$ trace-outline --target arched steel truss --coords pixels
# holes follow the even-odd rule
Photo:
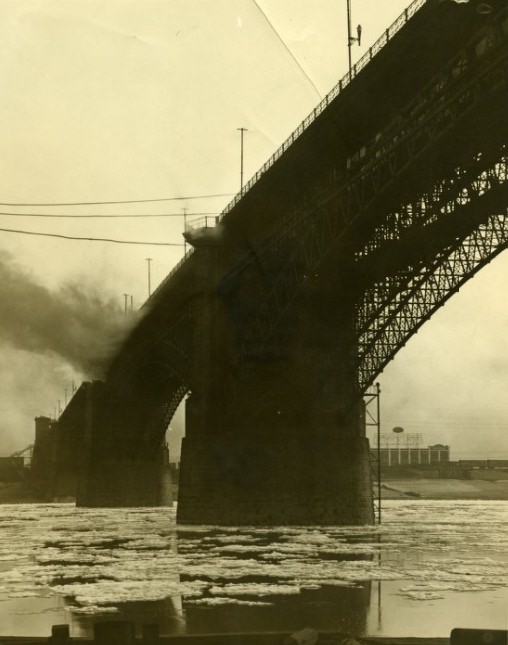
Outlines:
[[[508,246],[508,209],[504,205],[508,204],[508,159],[503,146],[500,160],[485,168],[484,155],[479,155],[466,170],[457,170],[453,178],[443,180],[414,204],[409,204],[387,218],[384,224],[378,228],[359,257],[360,265],[363,258],[381,251],[384,243],[403,239],[404,233],[418,227],[422,238],[426,227],[430,231],[439,247],[437,251],[430,249],[430,257],[416,256],[416,263],[394,273],[384,276],[367,289],[357,308],[356,325],[358,349],[359,386],[363,390],[371,384],[377,375],[396,353],[430,316],[469,279]],[[432,229],[442,222],[453,217],[453,234],[448,240],[440,239]]]
[[[191,302],[170,325],[163,327],[160,333],[139,344],[136,349],[128,354],[128,360],[118,365],[113,373],[109,375],[106,408],[108,412],[108,432],[115,429],[122,434],[122,441],[131,440],[138,451],[142,445],[145,451],[156,450],[163,435],[181,401],[192,388],[193,379],[192,367],[194,309]],[[159,395],[156,401],[148,400],[141,432],[139,430],[132,436],[123,434],[129,422],[130,405],[134,405],[136,414],[145,403],[139,394],[145,386],[151,389],[149,381],[154,381],[154,389]]]
[[[411,276],[394,276],[387,279],[389,290],[393,292],[392,300],[388,300],[382,295],[383,289],[374,288],[368,291],[358,309],[358,371],[359,387],[364,392],[384,367],[429,318],[440,307],[465,283],[502,251],[508,247],[508,212],[497,215],[492,215],[469,236],[459,242],[456,248],[448,248],[437,255],[434,263]],[[381,309],[379,317],[368,326],[360,327],[365,309],[373,306]]]

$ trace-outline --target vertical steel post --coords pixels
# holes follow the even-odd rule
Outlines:
[[[186,232],[187,220],[187,208],[182,208],[183,213],[183,217],[184,233]],[[184,235],[184,256],[186,255],[187,251],[187,241]]]
[[[236,129],[240,131],[241,139],[241,144],[240,167],[240,193],[243,193],[243,175],[244,169],[243,171],[244,165],[244,134],[247,130],[246,128],[242,127]]]
[[[376,383],[377,403],[377,447],[378,461],[377,465],[378,505],[378,523],[381,524],[381,443],[380,436],[381,420],[380,397],[381,391],[379,382]]]
[[[151,293],[151,266],[152,258],[146,258],[147,263],[148,275],[148,297],[150,297]]]

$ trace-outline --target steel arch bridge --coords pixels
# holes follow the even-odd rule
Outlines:
[[[89,467],[79,502],[86,505],[156,503],[154,493],[135,495],[148,471],[135,475],[137,461],[153,462],[168,423],[186,393],[187,434],[183,444],[179,521],[205,523],[360,523],[373,521],[367,442],[361,429],[361,397],[385,366],[432,315],[470,278],[508,246],[508,3],[504,0],[457,2],[453,0],[416,0],[270,159],[211,227],[198,221],[185,234],[194,247],[145,304],[145,316],[114,361],[94,407],[94,422],[90,445],[93,467]],[[126,479],[128,471],[132,484],[121,489],[111,480]]]

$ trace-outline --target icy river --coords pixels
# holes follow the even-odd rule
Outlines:
[[[508,501],[449,501],[395,500],[383,502],[383,525],[372,527],[220,528],[208,526],[175,527],[175,509],[77,509],[71,505],[0,505],[0,635],[50,635],[51,625],[69,623],[74,636],[90,635],[94,621],[129,618],[138,624],[159,623],[162,634],[294,630],[307,626],[361,635],[447,636],[454,626],[508,628]]]

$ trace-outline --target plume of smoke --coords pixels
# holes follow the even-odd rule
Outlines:
[[[41,284],[14,262],[9,254],[0,250],[0,342],[15,348],[35,353],[59,356],[87,378],[101,378],[110,359],[133,325],[133,316],[125,316],[116,302],[103,298],[89,287],[70,283],[53,292]]]
[[[34,442],[34,417],[41,416],[58,417],[58,407],[64,408],[66,397],[68,401],[73,393],[71,385],[73,380],[77,385],[82,375],[60,358],[54,355],[29,352],[2,345],[2,364],[9,367],[0,370],[0,407],[1,411],[0,432],[0,456],[8,455]]]

